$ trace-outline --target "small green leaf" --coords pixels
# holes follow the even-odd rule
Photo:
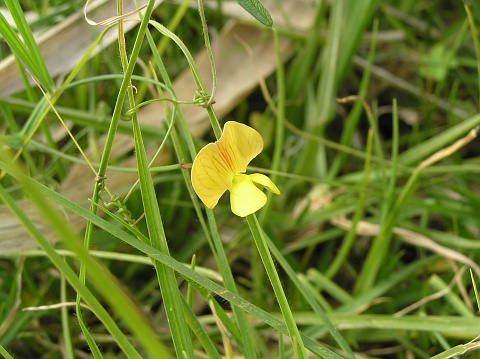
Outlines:
[[[268,27],[273,27],[273,21],[267,9],[263,6],[259,0],[234,0],[243,8],[255,18],[264,25]]]

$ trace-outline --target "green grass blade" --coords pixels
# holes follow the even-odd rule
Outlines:
[[[0,33],[4,34],[3,30],[8,37],[8,38],[4,36],[12,50],[18,57],[23,62],[27,65],[27,67],[45,89],[48,93],[52,92],[54,87],[52,78],[50,76],[39,50],[30,28],[25,18],[19,3],[17,0],[5,0],[5,2],[25,44],[23,44],[16,34],[14,35],[13,31],[8,31],[2,15],[0,18]]]
[[[9,352],[1,345],[0,346],[0,355],[1,355],[6,359],[14,359],[13,356],[11,356]]]
[[[370,83],[371,67],[373,63],[376,49],[378,26],[378,21],[374,22],[373,31],[374,36],[370,44],[367,60],[367,65],[363,74],[359,88],[358,95],[359,100],[355,102],[353,108],[349,113],[347,120],[345,122],[345,126],[342,131],[340,142],[343,145],[348,146],[351,142],[355,132],[357,130],[359,121],[361,117],[361,113],[365,110],[364,101]],[[337,175],[343,165],[345,164],[348,155],[349,154],[341,150],[336,156],[329,170],[328,177],[330,179],[334,179]]]
[[[7,173],[14,174],[21,183],[32,199],[54,228],[61,238],[69,239],[64,243],[70,246],[95,274],[91,279],[96,287],[137,336],[148,351],[153,355],[161,353],[169,358],[168,353],[158,340],[156,336],[139,310],[131,301],[126,294],[122,292],[115,278],[102,266],[95,260],[84,252],[81,242],[68,227],[65,222],[46,201],[30,180],[9,166],[2,167]],[[116,323],[91,292],[78,278],[75,272],[65,263],[52,246],[26,216],[13,199],[1,185],[0,187],[0,197],[15,215],[44,251],[52,262],[81,296],[96,315],[100,319],[127,356],[131,358],[141,358]]]
[[[408,149],[400,154],[398,158],[399,163],[403,165],[411,165],[417,163],[432,154],[438,151],[468,132],[475,127],[480,125],[480,115],[476,115],[465,120],[459,122],[453,126],[434,136],[428,139],[423,141],[419,144]]]
[[[347,257],[357,237],[356,230],[358,223],[364,215],[366,198],[368,190],[370,170],[371,168],[371,156],[373,144],[373,134],[370,130],[367,139],[367,158],[366,158],[363,172],[364,176],[361,186],[359,196],[357,203],[357,207],[354,213],[352,226],[351,228],[345,237],[335,257],[326,272],[326,277],[333,278],[347,259]]]
[[[341,46],[339,53],[336,78],[339,83],[343,81],[349,69],[354,54],[358,47],[365,30],[370,24],[374,13],[374,9],[378,4],[378,2],[374,0],[359,0],[361,1],[348,2],[348,6],[345,7],[345,15],[344,28],[341,35]]]
[[[445,351],[430,358],[431,359],[446,359],[456,357],[460,355],[464,355],[472,351],[475,351],[480,349],[480,342],[470,342],[472,343],[463,344],[456,346]]]
[[[140,187],[146,221],[152,247],[157,249],[169,256],[169,251],[165,233],[154,187],[147,160],[140,128],[135,115],[132,121],[133,125],[136,155],[139,172]],[[179,357],[184,353],[189,357],[193,357],[193,348],[190,333],[184,320],[181,308],[177,305],[181,300],[174,272],[169,268],[155,261],[155,267],[157,272],[160,288],[164,302],[165,312],[169,319],[169,325],[172,333],[172,337]]]
[[[92,223],[96,226],[103,229],[112,235],[140,251],[146,255],[172,269],[191,281],[190,283],[201,290],[205,288],[225,299],[266,324],[283,333],[288,335],[288,331],[285,323],[234,293],[231,292],[222,286],[199,274],[189,268],[185,264],[181,263],[159,251],[147,244],[148,238],[138,233],[140,240],[136,237],[130,235],[121,229],[66,198],[47,187],[29,178],[20,175],[23,181],[40,193],[44,202],[46,197],[59,204],[68,210],[79,215]],[[325,358],[339,359],[338,355],[327,349],[315,341],[302,333],[301,336],[306,348],[318,355]],[[7,170],[8,166],[4,162],[0,161],[0,170]],[[74,251],[79,255],[79,249],[75,246]]]
[[[329,316],[333,324],[339,328],[347,327],[353,329],[379,329],[383,331],[389,331],[391,338],[397,336],[396,330],[438,332],[451,337],[464,338],[472,338],[479,332],[480,318],[470,318],[454,316],[442,316],[416,315],[397,317],[386,314],[374,315],[376,314],[347,314],[331,313]],[[302,313],[296,312],[297,322],[302,325],[322,325],[322,320],[310,312]]]
[[[307,103],[311,106],[306,118],[304,128],[311,133],[320,136],[333,115],[335,106],[336,89],[339,84],[335,76],[337,69],[341,35],[343,30],[344,13],[344,0],[338,0],[333,3],[331,9],[331,14],[329,20],[329,30],[321,60],[321,73],[316,93],[311,95]],[[325,176],[325,146],[312,142],[308,142],[304,151],[297,171],[301,174],[310,175],[321,178]]]
[[[205,350],[208,358],[217,359],[221,359],[222,357],[215,346],[196,316],[194,314],[191,309],[183,298],[181,298],[181,303],[183,308],[183,312],[186,320]]]

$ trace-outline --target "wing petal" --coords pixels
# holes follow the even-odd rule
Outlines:
[[[258,187],[265,188],[269,191],[275,194],[279,195],[280,193],[279,189],[277,187],[270,178],[262,174],[255,173],[250,175],[249,175],[251,179],[257,186]]]
[[[225,191],[231,187],[234,174],[225,162],[220,154],[216,143],[210,143],[200,150],[193,163],[191,174],[192,185],[195,191],[204,204],[210,209],[214,208]]]
[[[257,211],[265,205],[267,201],[266,195],[254,184],[249,175],[241,174],[234,175],[234,177],[232,186],[230,192],[231,209],[233,213],[240,217],[244,217]]]

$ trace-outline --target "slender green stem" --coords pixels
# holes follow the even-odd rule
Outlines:
[[[219,353],[206,331],[201,324],[198,319],[192,311],[189,304],[181,297],[181,301],[180,303],[183,309],[185,319],[194,333],[205,350],[207,354],[209,359],[222,359],[222,357]]]
[[[222,131],[219,121],[212,107],[213,106],[210,106],[206,108],[206,109],[209,116],[210,122],[212,126],[215,136],[217,139],[217,140],[221,137]]]
[[[275,294],[292,342],[296,358],[308,359],[308,357],[300,333],[298,329],[280,280],[274,263],[263,234],[263,231],[254,213],[246,217],[249,227],[262,260],[266,271]]]
[[[63,337],[65,350],[65,357],[68,359],[73,359],[75,358],[70,330],[68,307],[61,307],[61,316]],[[61,302],[67,302],[67,298],[66,281],[64,275],[61,278],[60,286],[61,293],[61,299],[60,297]]]
[[[200,16],[205,44],[205,49],[206,49],[210,64],[212,77],[212,90],[210,94],[210,97],[205,107],[209,107],[214,103],[214,99],[216,91],[216,70],[209,38],[208,29],[204,11],[203,2],[202,0],[198,0],[198,11]]]
[[[200,73],[191,54],[188,49],[182,41],[173,33],[162,25],[154,21],[149,22],[162,34],[169,37],[177,44],[184,54],[189,64],[195,83],[197,87],[197,103],[205,107],[208,113],[210,121],[216,137],[220,138],[222,132],[221,127],[212,107],[211,96],[207,95],[204,85],[200,78]]]
[[[333,325],[325,312],[311,295],[309,295],[307,287],[302,282],[298,275],[292,268],[282,254],[274,244],[268,235],[264,234],[267,245],[272,254],[297,288],[302,294],[304,298],[309,304],[313,310],[321,319],[324,325],[331,335],[345,352],[348,357],[352,359],[355,357],[351,349],[342,336],[337,328]]]
[[[215,218],[212,210],[207,210],[207,216],[215,249],[220,271],[224,280],[226,288],[236,294],[238,294],[234,279],[224,250],[218,230]],[[252,334],[252,330],[249,326],[244,311],[234,305],[233,310],[241,330],[241,334],[244,342],[243,346],[245,350],[245,358],[256,358],[257,356],[255,351],[254,340]]]
[[[471,268],[470,271],[470,275],[472,283],[473,289],[475,296],[477,306],[477,310],[480,310],[480,298],[478,290],[476,285],[476,281],[473,275],[473,272]]]

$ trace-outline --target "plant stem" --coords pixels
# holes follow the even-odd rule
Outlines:
[[[295,353],[295,358],[300,359],[307,359],[308,357],[301,337],[284,291],[274,263],[263,234],[263,231],[255,214],[251,214],[246,217],[249,226],[268,276],[281,310],[289,334],[292,342]]]

